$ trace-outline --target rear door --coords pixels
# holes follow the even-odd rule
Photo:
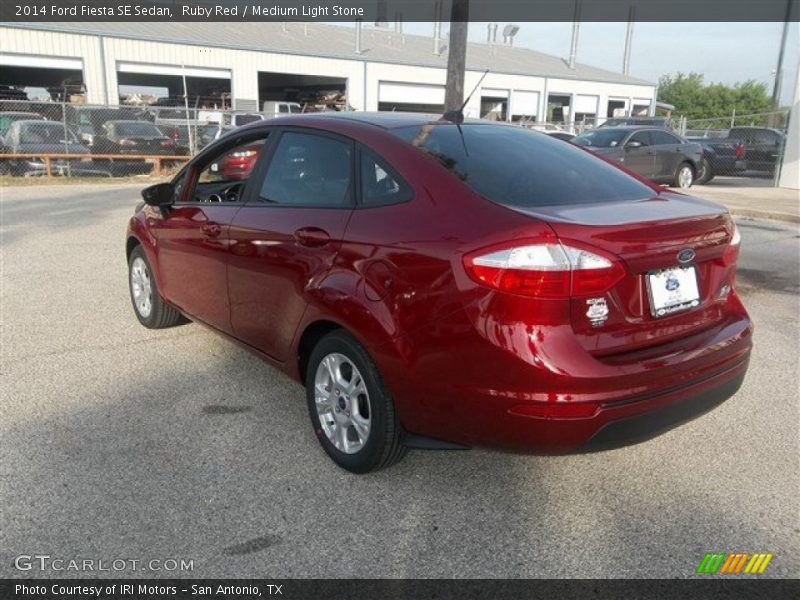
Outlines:
[[[228,275],[232,326],[236,337],[280,361],[286,361],[291,342],[315,286],[330,269],[337,254],[354,204],[354,149],[352,140],[320,131],[286,128],[281,133],[268,162],[259,164],[252,178],[255,184],[249,191],[246,204],[237,214],[230,228],[231,250]]]
[[[641,175],[649,178],[653,177],[655,161],[655,153],[649,131],[637,131],[627,140],[624,150],[624,164]],[[638,147],[630,147],[630,142],[638,142],[642,145]]]
[[[657,181],[672,181],[679,164],[683,160],[683,156],[680,151],[680,147],[683,142],[674,135],[666,131],[658,130],[652,130],[650,133],[653,144],[655,156],[653,179]]]

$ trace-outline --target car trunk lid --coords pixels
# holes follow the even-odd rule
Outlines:
[[[620,259],[626,267],[627,275],[606,293],[593,298],[572,298],[570,311],[573,330],[583,346],[598,357],[617,355],[660,345],[713,327],[724,318],[724,310],[719,298],[724,286],[732,282],[734,265],[727,264],[724,257],[732,235],[732,223],[725,209],[717,204],[665,191],[641,201],[544,207],[522,211],[547,222],[564,244],[576,241],[597,248]],[[649,281],[649,274],[682,266],[693,267],[697,277],[698,306],[659,316],[655,312]],[[694,253],[690,260],[680,261],[677,255],[685,249],[683,260]]]

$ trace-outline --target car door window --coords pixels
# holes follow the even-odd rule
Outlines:
[[[363,148],[360,153],[361,204],[366,207],[382,206],[404,202],[410,199],[412,194],[411,188],[379,157],[374,153]]]
[[[651,131],[650,134],[652,141],[653,145],[672,145],[679,144],[682,142],[677,138],[668,132],[662,131]]]
[[[352,206],[352,144],[326,136],[286,131],[280,138],[257,197],[258,202],[280,206],[298,206],[331,208]]]
[[[217,155],[210,158],[196,173],[194,189],[188,196],[190,202],[203,203],[240,202],[243,198],[244,188],[252,173],[267,139],[266,135],[258,138],[240,142],[232,148],[229,147]]]
[[[640,142],[644,146],[651,146],[651,141],[650,132],[646,131],[639,131],[632,135],[629,141],[636,141]]]

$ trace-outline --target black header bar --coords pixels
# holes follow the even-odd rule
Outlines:
[[[0,5],[0,21],[8,22],[105,21],[203,21],[236,22],[279,21],[353,21],[360,19],[367,23],[384,21],[388,24],[398,19],[408,22],[433,22],[436,4],[434,0],[115,0],[1,0]],[[632,15],[636,22],[777,22],[798,20],[798,0],[580,0],[580,22],[625,22]],[[575,0],[469,0],[468,20],[474,22],[569,22],[575,18]],[[451,2],[461,0],[443,0],[444,21],[450,21]]]

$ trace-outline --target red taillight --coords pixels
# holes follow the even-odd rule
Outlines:
[[[737,225],[731,220],[732,232],[728,248],[726,249],[722,259],[724,264],[729,266],[735,264],[738,258],[741,240],[740,232]]]
[[[464,263],[467,273],[478,283],[506,292],[526,296],[545,298],[564,298],[572,296],[590,296],[604,293],[624,277],[626,271],[620,261],[612,257],[572,245],[549,241],[482,250],[465,256]]]
[[[744,149],[744,144],[740,142],[736,147],[735,150],[735,156],[741,159],[742,157],[743,159],[745,147]]]

